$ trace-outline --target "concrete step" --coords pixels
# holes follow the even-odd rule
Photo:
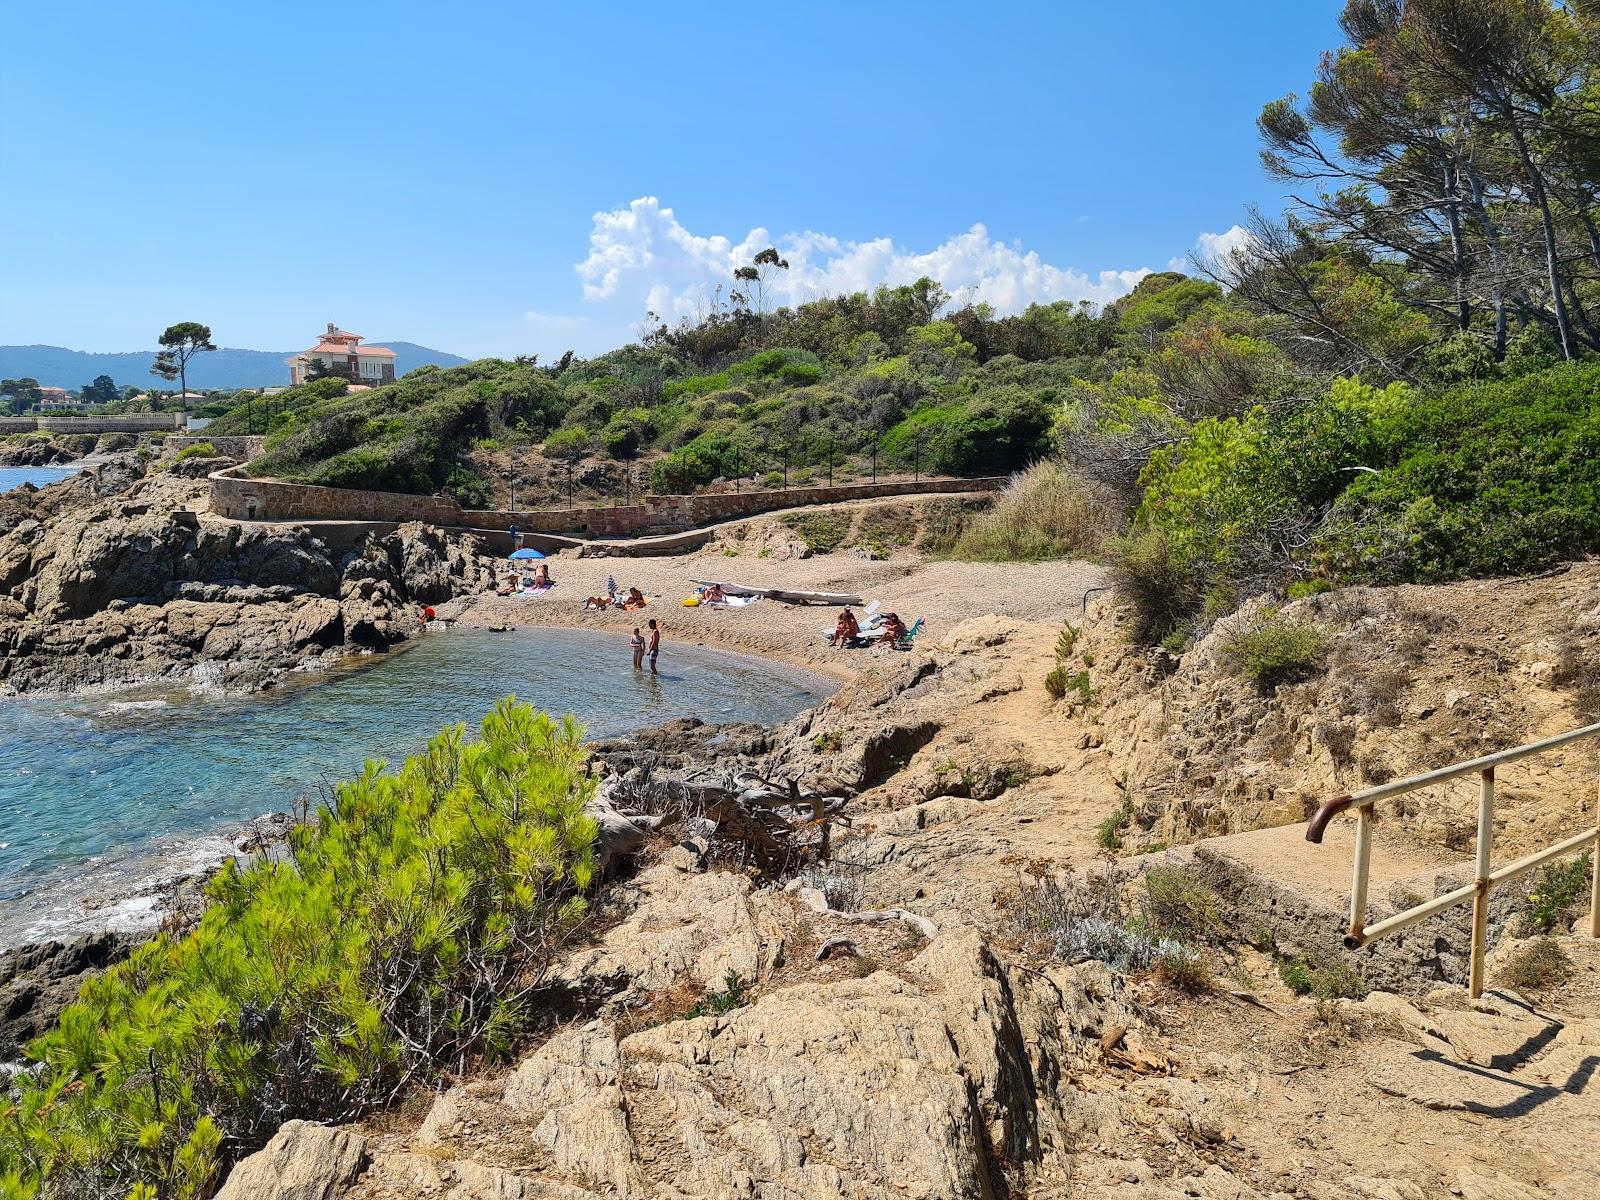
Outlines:
[[[1469,970],[1470,910],[1464,906],[1450,909],[1358,951],[1344,948],[1354,848],[1354,821],[1340,821],[1330,828],[1321,846],[1305,841],[1305,823],[1210,838],[1165,853],[1168,860],[1193,863],[1204,871],[1218,895],[1224,916],[1238,937],[1286,955],[1317,962],[1345,961],[1371,988],[1418,996],[1443,983],[1464,983]],[[1375,833],[1369,881],[1369,923],[1452,889],[1471,878],[1471,862],[1462,855],[1422,848],[1385,836],[1380,827]],[[1516,897],[1511,888],[1494,892],[1490,917],[1491,945],[1514,916]]]

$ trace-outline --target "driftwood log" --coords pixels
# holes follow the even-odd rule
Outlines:
[[[647,755],[639,755],[627,771],[603,780],[596,802],[642,826],[682,825],[708,841],[712,858],[721,853],[767,871],[791,871],[828,860],[832,850],[832,825],[849,822],[842,811],[849,797],[809,790],[798,777],[780,778],[742,762],[722,763],[698,770],[661,770]]]

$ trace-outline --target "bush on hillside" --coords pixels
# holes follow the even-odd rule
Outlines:
[[[547,457],[566,463],[577,462],[591,449],[594,438],[586,427],[580,424],[564,427],[552,433],[544,442],[543,451]]]
[[[1528,573],[1600,548],[1600,364],[1569,364],[1519,379],[1473,383],[1384,409],[1371,417],[1377,475],[1362,474],[1344,491],[1316,545],[1317,564],[1333,578],[1402,582],[1434,582],[1466,577]]]
[[[421,369],[392,384],[363,393],[319,397],[319,391],[343,390],[343,380],[320,380],[270,398],[277,415],[263,455],[251,467],[260,473],[313,484],[428,494],[444,488],[478,439],[528,429],[543,431],[560,423],[562,400],[546,374],[532,365],[485,360],[449,370]],[[222,418],[210,428],[215,429],[230,418]]]
[[[214,444],[210,442],[202,442],[185,447],[174,456],[173,463],[182,462],[201,457],[215,457],[218,453]]]
[[[634,408],[615,414],[602,429],[600,438],[607,454],[614,459],[629,460],[635,458],[651,436],[652,426],[650,412],[641,408]]]
[[[1014,478],[991,510],[974,516],[951,549],[952,557],[977,561],[1023,561],[1095,555],[1120,524],[1115,511],[1057,461],[1047,459]]]
[[[394,774],[371,762],[359,778],[338,788],[330,807],[291,835],[292,862],[226,867],[210,886],[211,905],[192,934],[163,934],[84,987],[82,996],[28,1052],[40,1073],[16,1077],[12,1102],[0,1109],[0,1193],[10,1200],[52,1196],[157,1196],[194,1200],[211,1195],[227,1161],[260,1145],[288,1118],[346,1121],[389,1101],[414,1082],[477,1060],[503,1058],[535,1014],[532,1000],[550,958],[582,917],[594,867],[595,822],[583,812],[594,786],[583,774],[579,729],[506,699],[484,718],[482,741],[466,742],[460,725],[445,731]]]
[[[1200,608],[1208,581],[1179,551],[1165,531],[1159,528],[1146,528],[1109,542],[1109,562],[1112,585],[1119,599],[1130,606],[1133,614],[1132,635],[1137,643],[1157,643],[1181,627]]]
[[[909,470],[919,461],[923,472],[964,476],[1000,475],[1021,469],[1049,454],[1049,432],[1053,415],[1044,401],[1020,388],[1007,387],[971,400],[920,408],[896,424],[884,437],[882,446],[885,459]]]
[[[1224,656],[1233,668],[1254,682],[1263,693],[1270,693],[1279,686],[1308,678],[1323,669],[1326,641],[1314,627],[1274,614],[1268,614],[1264,620],[1233,637],[1224,648]]]
[[[651,469],[650,482],[651,490],[659,494],[685,494],[719,479],[732,478],[736,473],[747,474],[755,467],[757,460],[750,448],[722,433],[705,432],[699,435],[670,456],[655,463]]]

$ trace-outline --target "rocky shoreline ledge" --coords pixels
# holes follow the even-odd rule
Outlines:
[[[410,636],[419,628],[418,609],[486,588],[490,570],[474,540],[411,523],[381,538],[368,536],[348,552],[336,552],[305,526],[247,526],[208,515],[205,475],[232,460],[200,458],[176,462],[153,474],[134,455],[118,455],[91,471],[42,489],[24,485],[0,496],[0,694],[62,693],[161,682],[195,682],[233,692],[268,688],[287,671],[336,662],[353,651],[384,648]]]

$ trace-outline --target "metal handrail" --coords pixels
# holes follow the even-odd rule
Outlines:
[[[1325,801],[1309,820],[1306,839],[1319,845],[1332,818],[1354,807],[1357,821],[1349,929],[1343,943],[1353,950],[1470,899],[1474,902],[1469,990],[1474,999],[1482,995],[1489,889],[1552,860],[1593,845],[1589,936],[1600,939],[1600,802],[1596,806],[1597,827],[1565,839],[1496,869],[1492,864],[1495,767],[1600,734],[1600,722],[1555,736]],[[1474,881],[1366,927],[1367,895],[1370,870],[1372,809],[1376,801],[1475,773],[1481,777]]]

